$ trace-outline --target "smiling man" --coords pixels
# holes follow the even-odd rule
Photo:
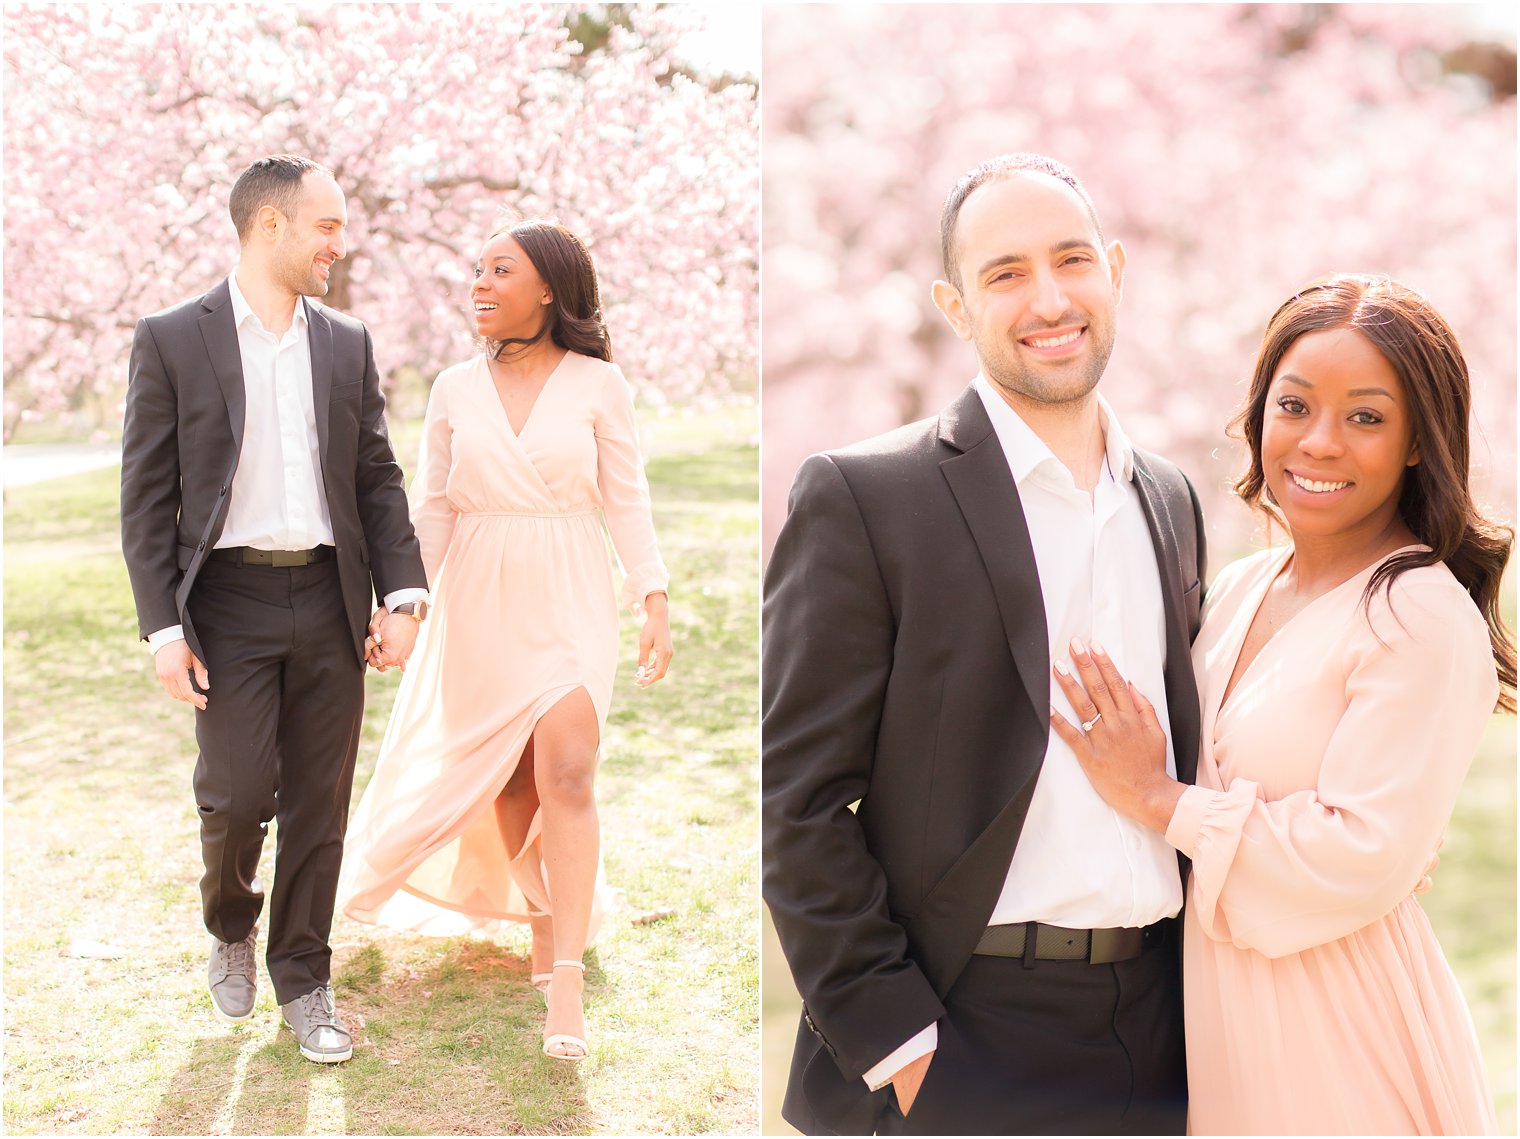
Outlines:
[[[1198,700],[1187,651],[1199,619],[1205,551],[1197,495],[1176,467],[1133,447],[1096,389],[1113,347],[1125,260],[1119,243],[1105,241],[1090,197],[1066,167],[1039,155],[1006,155],[973,168],[951,190],[940,225],[944,272],[932,295],[956,334],[973,347],[979,374],[939,416],[803,463],[767,572],[763,638],[765,895],[805,1005],[783,1113],[807,1133],[1181,1134],[1186,1120],[1176,917],[1183,899],[1179,859],[1164,840],[1106,806],[1050,723],[1052,704],[1070,713],[1049,675],[1074,639],[1102,645],[1169,723],[1168,770],[1191,781],[1198,743]]]
[[[158,680],[170,696],[194,706],[199,756],[193,774],[205,868],[201,884],[204,921],[213,938],[208,980],[214,1013],[228,1024],[249,1020],[255,1007],[258,922],[265,901],[257,873],[268,821],[279,820],[266,960],[276,998],[304,1056],[320,1063],[349,1059],[352,1043],[332,1001],[328,944],[361,720],[366,656],[385,666],[405,660],[425,611],[426,580],[398,466],[390,448],[369,334],[361,323],[309,299],[326,295],[333,264],[345,255],[346,199],[329,171],[304,157],[279,155],[254,161],[232,187],[228,206],[242,246],[238,268],[205,295],[138,321],[131,350],[124,430],[121,501],[123,545],[143,636],[153,653]],[[384,651],[365,643],[374,596],[386,599],[374,622]]]

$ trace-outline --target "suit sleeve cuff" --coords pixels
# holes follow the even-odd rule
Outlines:
[[[146,638],[149,651],[153,654],[166,645],[176,641],[185,639],[182,625],[175,625],[164,629],[153,632]]]
[[[863,1078],[871,1091],[875,1091],[887,1085],[895,1074],[911,1062],[937,1049],[937,1022],[932,1022],[863,1074]]]
[[[397,590],[387,594],[383,600],[383,604],[387,611],[392,611],[399,605],[426,600],[429,592],[425,589],[414,587],[410,587]]]

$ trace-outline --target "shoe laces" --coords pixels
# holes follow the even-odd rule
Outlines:
[[[310,1026],[328,1025],[336,1027],[336,1007],[330,988],[322,986],[299,998],[299,1005],[303,1016]]]
[[[220,961],[227,975],[241,975],[245,977],[252,977],[254,968],[253,953],[254,938],[257,934],[250,934],[248,938],[234,943],[220,943],[219,948]]]

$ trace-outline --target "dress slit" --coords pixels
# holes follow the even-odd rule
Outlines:
[[[595,713],[597,754],[605,739],[619,652],[619,592],[606,542],[609,533],[624,567],[623,602],[630,605],[669,582],[656,547],[628,385],[613,364],[569,354],[540,392],[521,437],[512,432],[482,356],[439,374],[430,396],[418,468],[411,487],[412,512],[434,600],[402,681],[374,772],[351,826],[339,894],[345,912],[354,919],[427,934],[500,933],[549,907],[541,854],[542,808],[535,807],[521,850],[508,851],[493,808],[544,715],[577,689],[584,689]],[[592,931],[610,896],[599,865]]]

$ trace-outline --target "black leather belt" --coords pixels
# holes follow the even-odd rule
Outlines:
[[[1174,919],[1165,919],[1147,927],[1127,927],[1079,930],[1032,922],[988,927],[974,950],[975,954],[1025,959],[1026,965],[1036,960],[1088,961],[1091,965],[1133,959],[1149,948],[1165,944]],[[1032,943],[1028,935],[1032,929],[1034,934]]]
[[[262,550],[249,547],[214,548],[208,556],[212,559],[246,565],[285,567],[303,566],[331,559],[334,555],[334,546],[321,545],[308,550]]]

